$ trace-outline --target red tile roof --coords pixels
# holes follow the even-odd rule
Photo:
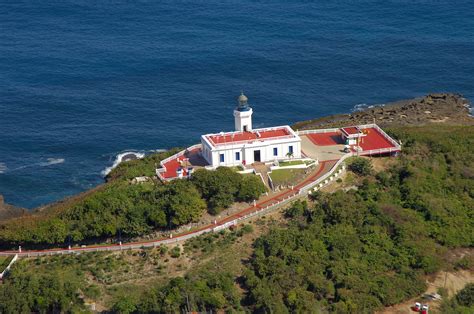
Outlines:
[[[341,129],[343,133],[344,132],[347,135],[352,135],[361,133],[360,129],[357,127],[345,127]]]
[[[177,170],[181,167],[183,171],[183,176],[186,176],[188,174],[186,168],[181,166],[181,162],[189,158],[190,155],[194,154],[198,154],[202,151],[201,150],[200,148],[197,148],[193,150],[188,152],[184,155],[177,157],[171,159],[164,163],[163,166],[164,167],[166,171],[163,172],[162,175],[165,179],[174,178],[178,177],[177,176]]]
[[[366,136],[360,138],[359,145],[363,150],[364,151],[387,148],[395,148],[395,145],[386,138],[375,128],[367,128],[362,130],[364,134],[365,132]]]
[[[315,145],[322,146],[330,146],[335,145],[344,144],[344,142],[341,137],[341,133],[339,132],[327,132],[323,133],[311,133],[306,135]]]
[[[287,128],[278,128],[280,129],[263,130],[261,131],[257,130],[250,132],[237,132],[227,133],[223,135],[215,134],[207,136],[211,143],[215,145],[231,143],[244,142],[251,142],[255,140],[271,139],[275,139],[281,137],[287,137],[292,135]]]

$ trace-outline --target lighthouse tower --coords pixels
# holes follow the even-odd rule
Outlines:
[[[235,123],[235,127],[236,131],[241,131],[248,132],[252,131],[252,116],[253,112],[252,108],[248,105],[248,99],[242,92],[238,99],[238,105],[234,111]]]

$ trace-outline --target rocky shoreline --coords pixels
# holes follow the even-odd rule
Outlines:
[[[24,215],[28,213],[28,210],[23,208],[13,206],[8,204],[4,202],[4,199],[2,195],[0,195],[0,221],[9,219]]]
[[[464,125],[474,125],[474,117],[471,116],[469,111],[470,105],[469,101],[460,94],[448,93],[437,93],[413,99],[399,101],[380,106],[376,106],[348,114],[339,114],[296,123],[292,126],[296,130],[327,127],[338,127],[352,125],[372,123],[376,123],[382,127],[402,125],[421,125],[441,123]],[[0,194],[0,221],[6,220],[24,215],[47,210],[54,210],[63,207],[71,206],[82,198],[100,188],[101,186],[95,188],[37,208],[30,211],[4,203],[3,197]]]
[[[412,99],[399,101],[380,106],[376,106],[349,114],[340,114],[296,123],[293,127],[295,129],[306,129],[322,127],[376,123],[382,127],[386,127],[398,125],[424,125],[432,123],[442,123],[462,125],[474,125],[474,118],[469,114],[470,102],[460,94],[448,93],[435,93],[423,97]]]

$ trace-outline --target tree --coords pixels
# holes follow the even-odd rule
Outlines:
[[[222,209],[229,207],[235,200],[238,194],[239,189],[241,185],[242,177],[243,176],[227,167],[220,167],[213,171],[202,169],[197,170],[193,175],[191,181],[207,201],[209,206],[209,212],[212,214],[217,214],[222,211]]]
[[[195,221],[199,219],[206,207],[205,203],[201,198],[199,193],[191,182],[184,180],[175,180],[163,186],[158,187],[154,196],[157,208],[161,208],[165,214],[168,227],[173,227]],[[158,216],[161,220],[162,215]]]
[[[254,175],[248,175],[243,178],[241,182],[240,187],[238,194],[238,200],[243,201],[249,202],[258,199],[262,194],[266,192],[265,186],[260,178]]]
[[[122,296],[120,300],[115,303],[112,309],[112,313],[127,314],[132,313],[136,311],[136,305],[134,301],[129,297],[125,296]]]
[[[474,283],[469,283],[456,295],[456,299],[459,304],[463,306],[470,307],[474,305]]]
[[[370,160],[366,158],[359,157],[355,157],[350,163],[348,167],[349,169],[350,170],[359,175],[364,176],[370,175],[372,172],[373,168]]]

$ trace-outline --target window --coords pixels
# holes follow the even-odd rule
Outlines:
[[[240,160],[240,152],[236,152],[235,155],[235,160],[238,161]]]
[[[223,163],[224,161],[224,154],[220,154],[220,162]]]
[[[293,147],[291,144],[288,148],[289,153],[292,154],[293,154]]]
[[[273,148],[273,156],[278,156],[278,148],[274,147],[276,148]]]

